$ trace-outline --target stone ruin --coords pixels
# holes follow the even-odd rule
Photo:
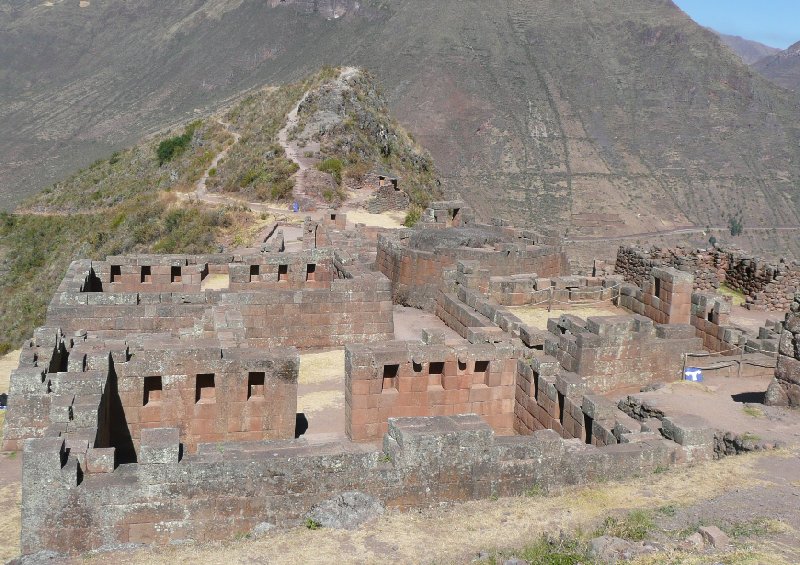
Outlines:
[[[722,303],[693,297],[691,276],[671,268],[652,269],[643,287],[625,283],[622,276],[587,277],[569,276],[566,257],[553,238],[498,221],[480,225],[463,202],[434,202],[417,228],[397,232],[348,224],[346,215],[332,210],[321,222],[305,220],[301,245],[290,252],[276,224],[262,247],[233,254],[109,257],[104,261],[74,261],[48,307],[46,323],[25,343],[18,368],[12,374],[3,450],[23,450],[22,554],[49,551],[76,554],[114,545],[226,539],[249,532],[259,524],[290,525],[301,523],[316,506],[339,494],[357,490],[399,509],[494,496],[639,475],[677,463],[714,457],[715,433],[710,424],[697,417],[663,416],[656,427],[622,411],[603,393],[622,388],[679,380],[687,353],[752,340],[760,351],[773,334],[743,339],[728,329]],[[345,347],[345,439],[321,441],[302,436],[297,409],[299,351]],[[511,308],[582,304],[612,302],[630,314],[584,319],[567,314],[551,319],[544,330],[526,325]],[[418,340],[397,341],[394,330],[394,304],[417,306],[437,315],[440,327],[423,330]],[[788,322],[781,343],[780,379],[792,373],[788,338],[796,328]]]
[[[780,335],[779,352],[775,377],[766,394],[766,404],[782,406],[800,407],[800,293],[794,297],[790,312],[786,316]]]
[[[739,250],[674,248],[653,247],[648,251],[639,247],[619,247],[616,263],[616,273],[622,274],[626,281],[642,286],[654,267],[673,267],[693,275],[695,289],[702,292],[716,290],[723,284],[736,291],[742,292],[745,296],[747,309],[786,312],[792,303],[795,293],[800,291],[800,262],[783,259],[772,263]]]

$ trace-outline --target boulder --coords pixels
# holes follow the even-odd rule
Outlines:
[[[317,505],[309,512],[308,517],[321,526],[328,528],[352,530],[360,525],[381,515],[385,511],[382,503],[373,497],[358,491],[349,491],[336,496]]]

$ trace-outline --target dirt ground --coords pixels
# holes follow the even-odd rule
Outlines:
[[[800,444],[800,412],[762,405],[764,394],[772,377],[732,377],[709,374],[705,376],[703,384],[683,381],[675,382],[653,391],[643,393],[635,392],[634,396],[661,410],[667,415],[681,413],[695,414],[701,416],[717,428],[737,434],[747,434],[768,441],[779,441]],[[628,394],[612,395],[615,400]]]
[[[353,226],[358,223],[365,224],[366,226],[396,229],[403,228],[406,213],[398,211],[385,212],[380,214],[375,214],[367,212],[363,210],[355,210],[345,209],[344,211],[347,215],[347,222]]]
[[[4,562],[19,554],[20,512],[21,494],[20,490],[21,470],[20,457],[17,453],[10,454],[0,453],[0,502],[3,506],[0,510],[0,562]],[[8,393],[10,372],[17,367],[20,351],[16,350],[0,358],[0,393]],[[0,409],[0,442],[2,442],[5,411]]]
[[[429,329],[444,332],[446,343],[451,344],[465,343],[466,341],[456,332],[449,327],[439,318],[434,314],[413,308],[397,305],[395,304],[393,314],[395,339],[402,341],[415,341],[421,339],[421,333],[422,329]]]
[[[297,411],[305,416],[309,427],[302,436],[311,441],[325,441],[345,438],[345,420],[344,408],[345,400],[344,383],[345,379],[344,350],[339,349],[331,351],[301,354],[298,390]]]

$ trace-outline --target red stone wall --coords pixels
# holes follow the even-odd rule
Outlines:
[[[476,345],[456,347],[418,345],[405,342],[390,342],[374,346],[366,345],[348,346],[346,352],[346,433],[354,441],[378,441],[388,430],[388,418],[414,416],[441,416],[474,413],[479,415],[499,434],[513,434],[516,361],[510,348],[491,345]]]
[[[125,420],[134,446],[138,452],[141,429],[171,427],[179,428],[181,441],[189,453],[193,453],[199,443],[294,438],[296,421],[298,357],[295,351],[270,351],[268,356],[237,359],[239,352],[228,352],[229,359],[220,359],[219,349],[193,350],[177,350],[165,351],[137,351],[129,362],[116,364],[117,386]]]

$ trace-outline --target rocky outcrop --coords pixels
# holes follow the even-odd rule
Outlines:
[[[770,405],[800,407],[800,294],[796,294],[791,307],[791,312],[787,315],[779,345],[779,355],[774,379],[769,388],[766,395],[765,403]]]

